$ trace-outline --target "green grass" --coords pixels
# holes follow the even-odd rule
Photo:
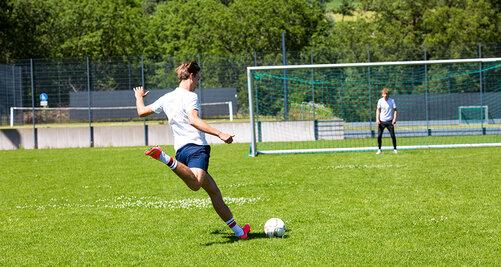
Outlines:
[[[333,0],[328,3],[326,3],[326,8],[339,8],[342,4],[342,0]],[[362,4],[358,1],[351,1],[353,7],[358,7]]]
[[[314,141],[292,142],[257,142],[257,151],[280,150],[320,149],[333,148],[362,148],[367,147],[373,150],[377,150],[377,142],[376,138],[345,138],[347,139],[335,140],[322,140]],[[479,135],[463,136],[459,135],[455,136],[438,136],[416,137],[399,137],[397,132],[397,147],[408,146],[446,145],[478,144],[501,143],[501,135]],[[392,143],[391,138],[382,138],[382,147],[392,147]]]
[[[336,22],[347,21],[355,21],[359,19],[359,18],[372,19],[374,15],[374,11],[366,11],[361,9],[361,3],[358,1],[351,1],[352,5],[355,9],[352,16],[344,16],[343,18],[342,14],[333,12],[333,9],[337,9],[338,8],[342,5],[342,1],[340,0],[333,0],[326,4],[326,15]]]
[[[378,156],[373,152],[318,154],[276,155],[247,157],[249,144],[213,145],[210,169],[238,222],[251,224],[250,239],[238,241],[229,229],[208,204],[205,191],[192,192],[167,167],[143,155],[144,147],[0,151],[0,266],[25,265],[29,266],[52,265],[99,265],[112,266],[135,265],[204,266],[361,265],[498,265],[501,258],[501,193],[501,148],[436,149],[402,151],[398,154],[384,153]],[[262,228],[268,218],[282,218],[288,227],[284,238],[270,239],[265,237]],[[172,153],[172,147],[167,147],[167,152]]]

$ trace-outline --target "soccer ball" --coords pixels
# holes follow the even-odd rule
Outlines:
[[[264,227],[264,231],[267,236],[271,238],[272,237],[281,237],[284,235],[286,228],[284,223],[281,219],[277,218],[271,218],[265,223]]]

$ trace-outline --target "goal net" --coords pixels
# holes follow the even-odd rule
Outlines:
[[[250,155],[265,154],[352,151],[368,151],[377,149],[377,139],[376,108],[382,89],[388,88],[397,106],[397,121],[395,128],[398,149],[441,147],[484,146],[501,145],[501,58],[481,59],[411,61],[368,63],[247,67],[251,138]],[[392,149],[391,140],[386,129],[383,135],[383,149]]]
[[[459,118],[459,124],[487,124],[489,123],[488,116],[488,106],[461,106],[458,108]]]

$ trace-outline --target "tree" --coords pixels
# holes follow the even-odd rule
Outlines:
[[[315,33],[320,24],[326,22],[322,9],[316,4],[312,4],[305,0],[294,0],[290,1],[280,0],[276,1],[268,0],[235,0],[227,6],[216,0],[173,0],[164,5],[159,5],[154,17],[150,22],[149,28],[151,31],[148,37],[149,42],[147,50],[148,53],[168,53],[231,52],[258,51],[281,51],[281,33],[286,32],[287,50],[300,50],[309,44],[311,35]]]
[[[7,50],[4,55],[6,61],[17,58],[46,57],[51,55],[51,45],[43,41],[43,37],[46,31],[46,26],[50,18],[49,11],[45,2],[34,0],[14,0],[3,3],[2,12],[3,22],[8,26],[2,29],[2,42],[5,50]]]
[[[285,32],[287,50],[292,51],[299,51],[310,44],[311,37],[323,24],[327,22],[323,9],[320,8],[317,3],[311,3],[305,0],[278,0],[274,1],[268,0],[237,0],[231,7],[231,17],[227,18],[226,22],[227,28],[233,30],[234,34],[232,39],[226,38],[221,34],[222,41],[227,50],[236,47],[240,51],[281,51],[281,33]]]
[[[364,10],[370,10],[374,14],[372,18],[362,18],[352,22],[335,22],[325,33],[319,32],[314,37],[313,43],[315,47],[350,46],[371,45],[371,52],[376,47],[381,47],[381,52],[371,53],[371,57],[375,56],[387,60],[414,60],[423,59],[423,54],[419,55],[409,47],[428,45],[436,47],[430,57],[445,58],[453,58],[467,55],[476,56],[475,51],[465,51],[466,47],[478,42],[489,43],[498,43],[501,35],[501,13],[491,6],[491,2],[484,0],[464,0],[454,1],[432,0],[416,0],[412,1],[400,0],[391,1],[379,0],[362,0],[361,5]],[[454,51],[449,45],[454,45],[460,50]],[[390,52],[393,47],[396,53]],[[380,57],[378,54],[387,53]]]
[[[60,46],[55,56],[64,57],[87,56],[117,56],[135,54],[141,53],[144,40],[143,36],[144,32],[144,22],[145,18],[141,7],[141,3],[136,0],[122,0],[118,1],[110,0],[83,0],[79,1],[65,0],[46,0],[53,4],[53,15],[56,19],[51,24],[52,29],[50,37],[57,41]]]
[[[501,20],[498,11],[492,8],[491,4],[487,1],[481,0],[476,1],[472,0],[466,0],[456,5],[442,6],[438,6],[432,9],[426,11],[423,15],[423,42],[430,44],[458,44],[483,42],[487,43],[492,42],[499,42]]]

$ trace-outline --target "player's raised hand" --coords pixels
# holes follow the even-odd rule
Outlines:
[[[149,91],[144,92],[144,90],[142,86],[137,87],[133,88],[135,95],[136,99],[138,98],[142,98],[147,96],[149,93]]]

